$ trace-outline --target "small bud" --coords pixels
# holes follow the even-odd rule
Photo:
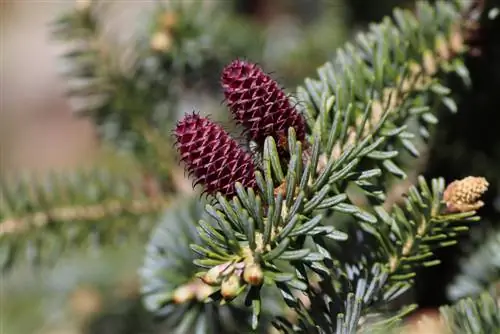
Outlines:
[[[384,108],[391,111],[397,108],[402,102],[400,94],[395,88],[385,88],[383,91],[383,98],[381,104],[379,101],[380,106],[376,108],[372,105],[372,109],[371,122],[374,126],[379,122],[382,117],[384,113]],[[375,103],[376,99],[374,102]]]
[[[455,27],[456,28],[453,28],[451,33],[449,39],[450,46],[452,51],[456,54],[463,52],[465,48],[462,34],[459,29]]]
[[[202,277],[202,281],[207,284],[210,285],[216,285],[220,284],[224,275],[223,272],[227,270],[229,266],[229,264],[228,263],[224,263],[213,267]]]
[[[436,50],[441,59],[448,60],[449,60],[451,56],[449,46],[447,41],[444,37],[443,35],[438,35],[435,42],[436,44]]]
[[[420,75],[422,68],[420,64],[412,60],[410,60],[409,63],[409,70],[410,74],[415,75]]]
[[[172,39],[169,34],[161,31],[153,34],[150,44],[151,49],[162,52],[167,51],[169,50],[172,44]]]
[[[221,294],[223,298],[227,300],[236,297],[238,291],[241,287],[241,280],[239,276],[235,275],[232,275],[222,282],[221,287]]]
[[[176,304],[181,304],[193,299],[195,296],[195,289],[194,289],[192,284],[187,284],[179,287],[174,291],[172,299]]]
[[[342,153],[342,147],[340,143],[341,142],[336,142],[332,150],[331,157],[331,158],[335,159],[335,160],[339,158]]]
[[[185,116],[177,125],[175,130],[176,142],[176,147],[190,175],[195,176],[195,184],[203,184],[205,193],[212,194],[220,192],[227,197],[231,197],[236,194],[235,183],[240,182],[245,188],[256,186],[254,161],[250,153],[246,152],[222,127],[206,118],[193,113]]]
[[[171,11],[168,11],[164,13],[161,18],[161,26],[166,29],[168,30],[170,29],[177,24],[178,19],[176,13],[175,13]]]
[[[251,264],[246,267],[244,271],[243,278],[244,276],[244,281],[251,285],[256,286],[258,286],[262,284],[264,276],[263,272],[260,266],[256,264]]]
[[[387,105],[385,99],[385,95],[384,97],[384,101],[382,102],[379,100],[374,100],[371,105],[372,115],[374,114],[378,115],[382,115],[384,111],[384,105]]]
[[[324,153],[323,153],[319,156],[316,171],[317,174],[319,174],[322,172],[323,172],[327,165],[328,161],[328,156]],[[332,152],[333,154],[333,149]]]
[[[197,301],[203,302],[214,292],[214,288],[209,285],[205,284],[204,282],[200,281],[196,286],[196,290],[195,292]]]
[[[437,71],[437,63],[435,57],[430,50],[426,50],[423,54],[423,66],[425,70],[425,72],[429,75],[434,75]]]
[[[489,184],[485,178],[481,177],[474,177],[470,176],[460,180],[456,180],[449,184],[443,194],[443,199],[447,206],[448,212],[461,212],[474,211],[482,207],[484,204],[480,199],[483,194],[487,191]]]
[[[352,146],[356,144],[357,137],[356,128],[352,126],[350,126],[347,130],[347,139],[346,144],[345,142],[346,147]]]
[[[414,239],[411,237],[407,239],[407,240],[404,244],[402,250],[402,255],[404,256],[408,256],[410,253],[414,245]]]
[[[399,263],[399,260],[397,256],[394,255],[389,258],[389,267],[392,273],[393,272],[396,270],[396,269]]]

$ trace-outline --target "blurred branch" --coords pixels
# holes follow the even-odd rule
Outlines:
[[[7,218],[0,222],[0,239],[8,234],[26,232],[29,228],[34,227],[40,228],[53,222],[60,221],[65,221],[73,223],[76,221],[80,221],[84,222],[101,220],[109,216],[117,216],[125,213],[130,214],[137,215],[160,211],[162,209],[168,207],[171,201],[170,197],[150,199],[138,200],[133,200],[129,202],[111,201],[108,203],[84,206],[74,206],[55,208],[48,211],[42,211],[15,218]]]

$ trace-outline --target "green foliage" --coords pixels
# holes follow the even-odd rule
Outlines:
[[[469,256],[463,259],[460,266],[461,272],[454,280],[448,288],[447,292],[450,299],[455,300],[470,296],[475,296],[491,286],[500,282],[500,231],[489,231],[492,233],[488,236],[483,236],[487,239],[482,241],[478,248]]]
[[[165,88],[173,89],[178,96],[186,86],[205,84],[211,84],[208,88],[213,87],[212,80],[218,80],[219,70],[224,64],[237,57],[257,55],[262,46],[262,34],[257,26],[250,23],[228,11],[228,6],[220,2],[186,1],[168,1],[158,3],[153,14],[154,19],[146,38],[142,42],[145,46],[153,49],[144,60],[150,72],[148,77],[155,78],[155,83],[161,87],[159,98],[172,102],[172,96],[165,95]],[[154,37],[164,36],[161,49],[154,45]],[[149,19],[152,13],[148,13]]]
[[[419,136],[425,140],[429,139],[434,125],[437,121],[435,115],[439,106],[443,104],[456,112],[456,105],[445,85],[446,74],[451,72],[461,75],[468,83],[468,72],[460,57],[456,57],[456,53],[464,50],[451,50],[447,57],[438,53],[440,48],[450,48],[450,42],[459,13],[450,2],[437,1],[435,9],[425,2],[418,2],[416,18],[410,12],[395,9],[393,22],[387,17],[381,24],[371,25],[369,33],[356,35],[356,44],[349,43],[337,52],[335,60],[327,63],[318,69],[319,80],[306,79],[304,85],[298,88],[297,94],[312,131],[320,131],[323,135],[323,143],[329,139],[326,135],[331,125],[336,126],[342,135],[336,145],[343,149],[350,134],[351,141],[359,141],[363,133],[369,131],[370,122],[377,123],[381,110],[389,114],[381,132],[388,137],[376,152],[366,157],[366,163],[380,168],[397,177],[405,177],[405,173],[398,165],[399,152],[407,152],[411,155],[418,156],[419,151],[415,143],[415,137]],[[365,110],[370,107],[376,110],[368,115]],[[339,121],[332,124],[331,120],[334,116],[339,117]],[[325,154],[330,154],[331,150],[324,150]],[[333,144],[324,147],[332,148]]]
[[[111,327],[115,330],[129,329],[119,333],[159,333],[141,325],[153,318],[142,306],[142,299],[138,292],[136,270],[142,261],[144,239],[130,238],[124,247],[117,247],[111,244],[100,247],[97,252],[88,254],[86,249],[64,252],[55,264],[44,270],[36,270],[18,261],[14,269],[7,274],[2,274],[2,296],[4,303],[0,311],[4,333],[20,334],[41,332],[49,333],[62,330],[66,333],[76,331],[89,334],[102,334],[109,333]],[[91,314],[100,308],[103,312]]]
[[[123,244],[131,237],[145,240],[154,222],[155,213],[160,211],[170,202],[165,194],[157,194],[153,197],[143,188],[142,179],[137,176],[133,178],[129,175],[116,175],[100,169],[65,173],[53,173],[41,180],[32,175],[26,175],[19,179],[14,178],[10,179],[4,178],[1,183],[0,230],[0,242],[1,254],[0,267],[3,271],[9,269],[25,258],[33,265],[52,265],[66,250],[77,248],[95,250],[102,244]]]
[[[53,37],[61,42],[72,43],[70,50],[64,54],[63,58],[66,62],[65,76],[69,79],[69,87],[68,94],[74,99],[76,112],[83,112],[92,116],[97,124],[104,139],[118,143],[123,147],[132,147],[138,139],[133,130],[134,125],[134,118],[141,117],[149,120],[150,116],[145,118],[144,111],[152,114],[153,110],[149,96],[150,92],[146,89],[139,89],[138,67],[140,64],[132,62],[125,65],[113,48],[113,44],[104,33],[105,27],[103,16],[108,13],[108,5],[100,2],[91,1],[86,7],[74,9],[57,19],[54,25]],[[134,50],[135,46],[130,44],[130,50]]]
[[[377,25],[372,25],[369,33],[357,35],[356,45],[349,44],[338,52],[335,60],[318,69],[319,79],[307,79],[297,92],[298,106],[308,120],[309,134],[308,143],[296,142],[294,130],[290,129],[288,138],[290,157],[284,164],[271,137],[267,139],[262,153],[261,170],[256,172],[258,190],[246,189],[237,184],[237,196],[229,200],[219,194],[204,208],[209,216],[199,221],[200,242],[192,244],[192,249],[199,257],[194,262],[205,270],[199,273],[200,277],[216,277],[209,282],[217,289],[210,299],[227,301],[242,295],[253,310],[252,328],[257,328],[261,311],[266,308],[260,292],[263,286],[276,287],[289,307],[298,312],[299,324],[292,324],[281,318],[276,325],[286,332],[349,333],[359,330],[361,318],[380,312],[412,285],[416,267],[434,265],[439,262],[432,258],[434,249],[454,244],[458,233],[467,230],[467,224],[477,220],[475,212],[447,213],[443,203],[444,179],[432,180],[430,188],[424,178],[419,178],[419,186],[409,188],[406,201],[391,208],[384,207],[386,196],[394,178],[406,178],[401,152],[418,157],[417,139],[427,142],[437,121],[437,110],[443,105],[455,112],[456,105],[445,83],[448,75],[457,73],[468,84],[467,71],[461,59],[462,48],[452,43],[459,17],[459,8],[448,2],[437,2],[434,8],[426,3],[419,3],[416,18],[408,11],[394,11],[394,22],[388,19]],[[238,269],[244,270],[250,265],[258,264],[263,276],[263,285],[240,282],[229,296],[224,291],[224,282],[233,279]],[[351,224],[346,234],[334,226],[339,214],[350,217]],[[361,190],[365,198],[361,205],[346,192],[353,184]],[[398,308],[388,323],[393,324],[415,306]],[[363,251],[344,254],[343,242]],[[310,308],[297,298],[297,294],[304,294],[311,304]]]
[[[67,62],[66,76],[69,81],[69,95],[77,102],[76,107],[84,115],[90,115],[98,126],[103,139],[111,142],[122,149],[131,150],[137,155],[144,155],[161,148],[151,146],[146,135],[152,133],[168,142],[172,125],[177,119],[177,107],[183,93],[191,86],[207,79],[216,80],[214,76],[225,63],[236,57],[248,54],[248,50],[258,50],[259,38],[246,38],[250,31],[244,23],[233,22],[227,15],[227,9],[217,2],[183,1],[158,2],[151,11],[146,12],[147,22],[128,42],[125,49],[106,34],[108,16],[112,13],[110,5],[104,1],[94,0],[86,7],[72,10],[55,21],[53,37],[59,41],[69,44],[70,50],[62,56]],[[256,44],[241,44],[242,40],[253,40]],[[161,143],[164,150],[169,143]]]
[[[133,154],[133,159],[139,163],[141,172],[137,175],[115,176],[113,171],[100,167],[90,172],[56,173],[36,181],[30,177],[2,182],[1,233],[1,268],[6,269],[14,265],[25,252],[32,263],[52,263],[68,247],[91,246],[121,240],[127,235],[145,235],[150,231],[149,214],[159,212],[167,203],[166,193],[176,192],[171,180],[177,168],[171,145],[170,130],[177,117],[172,110],[176,107],[184,86],[191,81],[197,82],[207,74],[202,69],[217,68],[241,51],[242,46],[229,45],[224,47],[217,46],[223,39],[221,35],[230,23],[218,6],[201,9],[199,2],[171,2],[155,6],[148,18],[154,17],[152,30],[144,31],[130,40],[125,51],[113,40],[108,32],[107,20],[113,8],[104,1],[91,1],[67,12],[54,22],[53,38],[68,44],[69,49],[63,56],[65,63],[65,75],[68,80],[68,93],[75,103],[75,109],[79,114],[92,117],[99,129],[102,139]],[[157,32],[172,34],[172,45],[166,50],[153,49],[151,42]],[[149,194],[147,188],[148,177],[158,182],[159,194]],[[164,17],[167,13],[173,17],[171,30],[158,26],[165,23]]]
[[[161,218],[160,223],[153,232],[148,247],[144,265],[141,271],[142,283],[142,292],[147,309],[156,313],[160,319],[162,327],[173,333],[245,333],[250,331],[251,312],[240,302],[219,306],[211,302],[206,302],[205,298],[212,293],[213,288],[207,285],[195,276],[198,269],[194,262],[198,257],[189,248],[190,243],[200,243],[201,240],[194,223],[206,215],[201,202],[192,198],[186,200],[187,204],[181,206],[177,209],[169,211]],[[264,313],[269,314],[280,311],[275,304],[273,308],[273,300]],[[265,329],[267,325],[264,320],[260,325],[261,330]]]
[[[289,22],[278,19],[277,22],[271,22],[265,36],[266,40],[263,52],[263,65],[267,68],[272,68],[276,73],[285,74],[280,76],[280,83],[289,88],[303,82],[303,78],[315,73],[318,66],[324,63],[325,59],[330,59],[339,45],[344,42],[347,36],[346,22],[348,15],[348,4],[341,0],[331,0],[327,2],[317,2],[305,6],[317,6],[316,10],[321,11],[321,15],[314,20],[306,24],[300,24],[300,22]],[[246,54],[249,59],[255,60],[259,59]]]
[[[485,292],[474,298],[466,298],[459,301],[454,306],[445,306],[440,308],[440,311],[452,333],[482,334],[483,333],[497,333],[500,326],[500,310],[496,300],[490,294]]]
[[[246,189],[236,183],[237,195],[230,199],[218,194],[206,201],[197,198],[181,199],[161,219],[151,235],[140,275],[144,304],[167,331],[177,333],[229,333],[267,331],[272,323],[284,333],[367,333],[397,331],[403,317],[416,308],[414,304],[401,305],[399,298],[413,286],[417,268],[439,264],[434,255],[435,249],[455,244],[458,236],[479,219],[474,211],[450,213],[442,196],[446,186],[443,178],[428,180],[420,176],[397,201],[389,198],[393,187],[406,178],[432,139],[441,109],[457,112],[458,97],[448,86],[449,77],[459,77],[465,87],[471,83],[464,59],[463,2],[437,1],[432,5],[420,1],[414,13],[396,9],[392,19],[386,18],[337,51],[335,58],[317,69],[317,78],[307,78],[292,98],[308,123],[307,140],[297,142],[294,129],[288,129],[288,157],[280,157],[276,142],[270,136],[257,156],[256,189]],[[84,99],[82,109],[95,120],[104,139],[133,154],[141,168],[135,179],[98,170],[67,175],[53,175],[40,184],[29,179],[3,184],[0,231],[1,264],[4,271],[17,263],[23,251],[34,264],[51,264],[66,248],[123,242],[123,236],[141,237],[150,232],[153,219],[169,202],[175,161],[169,136],[183,92],[211,82],[228,60],[261,48],[261,32],[251,39],[242,24],[238,26],[216,2],[166,2],[153,8],[151,24],[130,46],[132,58],[126,59],[105,40],[105,2],[96,1],[68,13],[56,22],[55,38],[77,44],[63,57],[69,62],[70,96]],[[488,333],[499,329],[498,307],[489,294],[440,309],[449,327],[456,332]],[[498,236],[476,254],[484,270],[456,284],[485,289],[497,273]],[[144,186],[148,176],[159,180],[158,192],[153,193]]]
[[[415,309],[416,305],[409,305],[403,308],[391,317],[378,317],[375,313],[367,314],[365,311],[377,298],[388,277],[388,270],[379,264],[375,264],[371,269],[351,267],[346,277],[340,277],[337,282],[326,280],[320,282],[317,290],[309,293],[311,306],[309,310],[301,304],[299,308],[299,324],[295,325],[283,318],[278,318],[275,327],[289,333],[351,333],[355,332],[364,333],[373,333],[382,327],[386,331],[390,328],[397,328],[400,322],[401,317]]]
[[[466,231],[470,222],[478,221],[478,217],[472,212],[453,214],[445,213],[442,203],[442,196],[444,189],[444,181],[440,179],[432,180],[432,188],[427,183],[423,177],[419,177],[419,187],[413,186],[408,190],[407,197],[402,205],[395,205],[389,214],[382,206],[374,207],[378,220],[377,224],[357,223],[361,226],[356,226],[345,246],[331,250],[339,255],[339,266],[344,266],[342,270],[349,273],[354,271],[353,266],[360,268],[366,267],[370,268],[376,263],[384,265],[387,272],[387,277],[376,298],[373,298],[375,309],[380,306],[384,307],[387,302],[395,300],[410,288],[414,282],[416,268],[423,266],[432,266],[440,263],[432,256],[435,249],[455,244],[457,235]]]
[[[414,269],[419,266],[430,266],[440,264],[433,257],[433,252],[436,248],[450,246],[455,244],[457,235],[468,230],[468,223],[477,221],[480,217],[474,216],[474,212],[451,214],[446,214],[441,202],[445,184],[443,179],[433,180],[431,190],[424,179],[419,177],[419,188],[412,186],[408,192],[408,197],[402,207],[394,206],[390,216],[380,207],[376,208],[377,213],[382,221],[388,225],[384,230],[383,226],[376,234],[379,241],[386,253],[386,258],[390,268],[390,278],[384,289],[385,294],[384,299],[394,293],[398,294],[397,290],[409,287],[408,283],[413,283]],[[391,295],[390,299],[395,298]]]

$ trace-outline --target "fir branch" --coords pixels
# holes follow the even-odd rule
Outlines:
[[[183,200],[184,205],[169,211],[162,217],[149,242],[144,264],[140,272],[142,281],[142,290],[145,306],[166,326],[166,330],[173,333],[189,333],[193,332],[208,333],[233,333],[250,332],[252,319],[248,309],[240,300],[221,306],[213,301],[210,296],[214,293],[215,289],[196,277],[197,268],[192,261],[200,257],[192,252],[188,246],[192,243],[200,243],[200,237],[196,228],[196,222],[206,215],[203,208],[203,203],[193,198]],[[271,299],[265,304],[269,307],[264,311],[264,318],[259,324],[259,331],[264,331],[268,326],[268,315],[273,313],[280,312],[280,308]]]
[[[151,23],[142,27],[138,34],[134,34],[124,51],[109,36],[105,36],[107,5],[105,1],[89,0],[85,6],[80,6],[61,16],[54,24],[53,38],[62,43],[69,44],[70,50],[62,56],[68,66],[64,74],[70,83],[68,93],[74,102],[78,114],[92,117],[97,125],[102,138],[113,143],[121,149],[130,150],[139,155],[148,155],[148,142],[144,137],[144,124],[151,130],[157,130],[166,140],[178,116],[176,107],[182,95],[191,85],[202,82],[208,77],[214,78],[215,70],[234,57],[240,56],[250,49],[250,45],[240,45],[239,39],[227,38],[227,31],[243,33],[247,29],[238,29],[236,23],[230,23],[223,7],[211,2],[192,2],[178,1],[158,2],[151,11],[145,11],[143,16]],[[123,62],[124,55],[128,55],[130,59]]]
[[[387,20],[371,29],[369,34],[359,36],[357,49],[349,45],[339,52],[335,64],[329,63],[318,71],[321,78],[318,82],[307,79],[305,88],[299,88],[299,98],[303,96],[307,103],[302,112],[307,115],[310,131],[309,142],[303,155],[302,140],[297,141],[292,127],[288,139],[278,143],[271,137],[267,138],[264,145],[262,173],[256,171],[257,191],[236,185],[237,195],[230,202],[221,195],[216,195],[216,205],[207,206],[207,211],[218,227],[209,228],[202,221],[200,231],[204,245],[193,245],[193,249],[202,257],[196,264],[211,269],[204,273],[206,280],[217,286],[223,281],[233,277],[237,271],[256,265],[261,268],[265,283],[275,285],[281,290],[285,300],[292,307],[298,307],[289,292],[294,289],[309,291],[307,272],[312,271],[324,278],[329,277],[333,259],[324,246],[324,235],[340,241],[346,238],[331,226],[325,225],[325,216],[334,211],[352,215],[362,227],[380,239],[381,256],[390,262],[391,279],[409,280],[412,274],[411,264],[399,265],[401,261],[414,260],[420,255],[429,253],[432,246],[420,245],[411,238],[425,239],[440,231],[439,236],[455,236],[456,229],[429,231],[427,219],[436,219],[445,227],[448,221],[467,218],[474,213],[438,218],[440,198],[438,182],[434,187],[434,193],[427,192],[422,196],[414,190],[409,193],[415,197],[408,201],[407,212],[420,216],[407,219],[396,209],[397,221],[388,231],[378,232],[375,223],[386,218],[387,213],[377,210],[378,217],[346,202],[346,191],[348,183],[355,183],[377,202],[381,202],[386,198],[379,177],[385,175],[382,170],[399,177],[407,176],[395,162],[399,150],[404,149],[418,156],[417,150],[410,140],[416,135],[407,131],[409,119],[416,118],[422,124],[421,128],[429,133],[429,126],[435,123],[435,111],[430,108],[429,104],[442,103],[454,109],[448,91],[437,77],[438,65],[450,71],[464,68],[462,63],[445,52],[431,54],[429,43],[450,49],[447,38],[436,41],[434,34],[438,30],[449,37],[456,32],[455,27],[459,14],[451,4],[439,2],[436,10],[426,3],[419,6],[420,24],[409,13],[395,11],[397,25]],[[254,303],[254,316],[260,313],[259,289],[248,284],[248,289],[240,285],[227,299],[231,299],[246,290],[248,299]],[[390,230],[402,242],[395,254],[387,234]],[[283,142],[288,143],[289,160],[286,167],[282,164],[283,158],[280,152]],[[389,294],[384,300],[390,299],[402,290],[387,289]],[[455,54],[463,52],[462,45],[453,45]],[[421,218],[414,229],[410,220],[414,218]],[[312,247],[304,243],[309,236],[313,242]],[[421,210],[430,216],[422,221]],[[398,227],[408,230],[399,235]],[[240,103],[232,100],[232,108]],[[283,261],[289,266],[277,266]],[[422,197],[430,203],[422,203]],[[215,275],[216,280],[207,279]]]
[[[193,250],[202,257],[195,263],[210,269],[204,274],[205,279],[216,286],[236,271],[256,265],[261,269],[265,284],[275,285],[281,290],[286,302],[292,307],[296,307],[296,301],[290,296],[291,290],[308,290],[308,285],[306,272],[310,270],[323,277],[328,277],[330,273],[328,267],[332,265],[332,260],[328,252],[324,247],[324,237],[338,241],[345,240],[346,236],[332,226],[325,226],[321,212],[327,209],[337,210],[351,214],[361,220],[373,223],[374,216],[351,205],[343,203],[348,196],[336,192],[334,185],[340,179],[349,177],[353,179],[367,177],[370,173],[364,174],[350,173],[358,161],[355,157],[371,153],[379,142],[369,145],[367,140],[345,152],[339,160],[333,161],[319,174],[315,173],[319,148],[319,141],[315,141],[311,150],[312,158],[302,163],[302,146],[300,141],[296,141],[294,129],[290,128],[288,140],[289,145],[288,152],[293,152],[286,170],[281,165],[277,147],[272,136],[266,139],[263,158],[264,170],[256,172],[258,194],[252,189],[245,190],[240,184],[236,184],[236,196],[230,201],[220,194],[216,196],[216,205],[207,205],[206,209],[214,227],[208,227],[207,222],[201,221],[199,231],[202,238],[202,244],[193,245]],[[260,283],[256,286],[247,281],[232,298],[246,290],[250,301],[259,300]],[[309,236],[315,242],[312,246],[304,243]],[[259,308],[254,308],[255,316],[259,314]],[[207,278],[213,276],[217,278],[213,281]]]
[[[433,180],[431,190],[423,178],[419,178],[419,188],[412,187],[403,206],[395,206],[391,214],[383,208],[389,181],[392,177],[405,178],[400,151],[417,157],[420,153],[415,142],[417,136],[425,141],[430,140],[439,105],[444,105],[455,112],[457,107],[445,85],[447,73],[459,74],[467,83],[468,75],[461,58],[464,52],[459,7],[447,2],[438,1],[434,8],[426,3],[419,3],[416,17],[405,11],[395,11],[393,23],[390,19],[371,27],[370,33],[358,35],[355,47],[350,44],[338,52],[337,58],[319,69],[319,80],[306,79],[304,87],[298,87],[298,100],[303,102],[300,112],[307,117],[308,128],[305,135],[299,118],[288,130],[287,138],[281,133],[261,136],[263,128],[250,125],[259,122],[267,129],[283,127],[296,114],[273,80],[251,66],[253,75],[249,75],[247,63],[223,83],[228,86],[229,107],[263,149],[259,167],[245,188],[241,183],[234,184],[234,191],[214,194],[213,202],[205,206],[207,216],[198,223],[199,241],[190,246],[197,256],[194,262],[205,270],[197,274],[216,291],[211,298],[225,304],[245,294],[246,304],[252,308],[252,328],[257,328],[263,305],[261,289],[265,286],[277,287],[288,306],[299,312],[303,328],[314,328],[318,333],[353,332],[358,328],[361,316],[376,310],[377,304],[393,300],[411,285],[415,266],[436,264],[429,260],[434,248],[452,244],[457,233],[467,229],[466,223],[477,219],[472,209],[482,206],[479,202],[458,206],[443,197],[444,180]],[[189,126],[189,134],[180,146],[193,145],[189,152],[182,152],[201,183],[209,190],[232,189],[231,179],[239,174],[216,163],[226,158],[217,150],[207,153],[208,143],[219,137],[220,131],[205,132]],[[372,236],[375,241],[359,261],[342,261],[340,254],[327,250],[326,239],[332,239],[335,245],[349,237],[331,224],[333,213],[347,214],[355,222],[353,227]],[[370,205],[366,210],[350,203],[346,192],[351,183],[364,191]],[[310,313],[295,297],[294,292],[306,294],[316,309]],[[340,296],[341,303],[333,303],[334,297],[352,289],[353,282],[359,282],[354,294]],[[321,297],[329,300],[315,300],[314,282],[319,282]],[[458,208],[462,213],[445,212],[443,199],[449,208]],[[300,327],[283,323],[282,329],[297,331]],[[380,269],[377,275],[367,268]],[[417,132],[410,127],[417,123]],[[215,183],[217,189],[207,188]],[[226,169],[231,175],[222,175]]]
[[[469,256],[463,259],[460,264],[461,272],[447,288],[447,293],[450,299],[456,300],[470,296],[474,296],[478,294],[493,285],[500,283],[500,231],[490,231],[489,236],[485,236],[487,240],[481,240],[482,244]]]
[[[337,264],[335,271],[337,276],[361,272],[375,265],[382,265],[387,272],[387,278],[378,295],[372,299],[372,303],[365,306],[363,311],[370,315],[376,314],[397,313],[404,310],[393,310],[394,306],[391,302],[395,300],[412,286],[416,275],[415,269],[421,266],[431,266],[440,263],[433,256],[435,249],[456,244],[458,235],[467,231],[470,224],[479,220],[474,211],[466,211],[457,213],[448,211],[453,206],[443,199],[443,193],[455,190],[455,194],[447,199],[459,197],[466,198],[462,189],[475,189],[475,187],[470,188],[470,182],[476,182],[475,178],[466,178],[460,181],[456,181],[447,187],[446,191],[444,181],[440,179],[431,180],[432,188],[423,177],[418,177],[418,186],[411,186],[402,203],[395,205],[390,213],[384,210],[383,205],[376,206],[375,210],[378,220],[377,224],[371,224],[356,222],[349,230],[349,240],[340,248],[331,248],[332,255],[336,255]],[[479,199],[469,193],[470,206]],[[369,321],[367,328],[373,329]]]
[[[148,58],[151,64],[150,70],[156,71],[158,83],[162,85],[173,82],[180,86],[178,89],[188,86],[210,83],[218,73],[218,69],[232,59],[244,55],[249,56],[257,50],[261,49],[261,39],[259,27],[255,25],[251,26],[242,18],[236,22],[229,15],[228,7],[216,2],[206,1],[189,2],[177,0],[158,3],[153,12],[147,14],[153,17],[152,24],[146,34],[148,38],[141,39],[141,43],[147,44],[152,51]]]
[[[0,231],[0,243],[4,251],[1,264],[2,271],[9,269],[19,261],[25,252],[32,265],[53,263],[60,254],[67,249],[88,246],[92,249],[104,243],[120,243],[128,237],[145,237],[153,222],[147,218],[154,215],[170,204],[169,195],[161,193],[150,193],[148,188],[144,186],[142,178],[135,180],[128,175],[122,177],[114,175],[101,169],[86,171],[79,171],[71,173],[53,173],[40,180],[33,176],[26,175],[20,179],[3,180],[1,184]],[[137,217],[142,217],[138,226]],[[130,226],[139,227],[131,230]]]
[[[493,333],[497,333],[500,327],[500,309],[496,300],[489,293],[485,292],[474,298],[467,298],[459,300],[457,303],[451,306],[444,306],[440,308],[440,312],[451,333],[456,334],[461,333],[472,334]]]
[[[436,248],[450,246],[456,244],[456,239],[459,234],[468,230],[468,224],[479,220],[474,211],[466,211],[462,213],[448,213],[443,204],[444,179],[433,179],[431,189],[423,177],[419,177],[419,188],[412,186],[409,191],[403,207],[395,206],[390,216],[382,207],[376,207],[377,214],[386,227],[378,229],[374,234],[378,240],[387,260],[388,269],[390,274],[388,282],[385,286],[383,300],[391,300],[409,288],[415,275],[414,270],[417,266],[430,266],[440,264],[437,260],[433,258],[433,252]],[[366,228],[368,232],[374,228]]]
[[[26,232],[31,228],[40,228],[57,221],[74,221],[72,222],[82,221],[86,222],[102,220],[109,216],[117,216],[123,214],[140,215],[158,211],[162,208],[167,207],[170,201],[162,198],[160,199],[142,199],[121,202],[117,200],[95,205],[61,207],[43,211],[37,212],[16,218],[8,218],[0,222],[0,238],[8,234],[21,233]]]
[[[398,9],[394,11],[394,22],[387,18],[381,23],[372,25],[369,32],[359,34],[354,44],[349,43],[337,52],[335,60],[327,63],[318,69],[319,79],[306,79],[304,85],[297,89],[297,98],[312,130],[327,133],[331,126],[340,126],[338,122],[329,122],[333,115],[348,113],[342,124],[343,136],[331,147],[327,144],[322,151],[322,159],[327,159],[331,155],[337,158],[347,145],[359,141],[367,135],[385,112],[389,114],[381,132],[386,134],[387,138],[377,151],[363,159],[362,164],[366,169],[378,168],[400,178],[406,178],[400,152],[406,152],[413,156],[420,154],[416,140],[420,138],[426,141],[431,137],[432,129],[437,122],[437,107],[444,104],[454,112],[456,108],[449,89],[444,86],[446,77],[450,73],[456,73],[469,83],[468,73],[461,56],[465,50],[461,28],[459,11],[450,2],[438,1],[434,7],[425,2],[418,2],[417,15]],[[369,186],[385,190],[387,185],[380,181],[362,186],[370,199],[384,200],[382,191],[375,196]],[[416,131],[410,126],[413,122],[417,124]],[[372,108],[371,113],[367,114],[363,111]],[[322,136],[323,143],[328,143],[327,138]]]
[[[371,269],[365,268],[351,268],[346,277],[340,277],[335,280],[324,280],[315,285],[307,295],[307,303],[299,305],[298,312],[299,316],[298,323],[294,324],[282,317],[278,317],[275,323],[276,327],[288,333],[316,333],[320,334],[333,333],[370,333],[377,332],[382,328],[387,332],[389,328],[396,329],[404,316],[415,309],[417,305],[408,305],[389,317],[387,315],[383,317],[377,316],[369,311],[371,305],[377,299],[388,277],[389,272],[381,264],[375,264]]]
[[[426,141],[431,138],[433,128],[437,121],[437,106],[444,105],[456,112],[455,102],[450,98],[450,90],[444,86],[447,75],[454,73],[462,77],[465,83],[469,82],[467,71],[461,58],[465,49],[463,40],[459,8],[450,3],[437,1],[435,8],[424,2],[419,2],[416,17],[405,11],[398,10],[394,12],[395,24],[388,19],[378,25],[372,25],[369,33],[358,35],[355,45],[350,44],[338,51],[336,59],[318,69],[319,80],[306,79],[304,87],[298,87],[298,100],[303,101],[303,112],[308,115],[309,125],[313,132],[320,132],[331,123],[325,121],[325,110],[333,109],[332,115],[352,113],[341,126],[348,129],[331,151],[329,144],[321,157],[331,155],[336,158],[350,144],[362,140],[370,131],[370,125],[378,120],[376,115],[384,111],[389,114],[379,133],[387,136],[374,153],[363,158],[359,166],[366,169],[379,167],[384,178],[388,173],[401,178],[406,177],[400,156],[405,151],[418,158],[419,152],[415,140],[418,136]],[[460,229],[465,230],[466,226],[458,226],[448,232],[426,225],[429,221],[416,221],[420,228],[415,228],[411,238],[400,244],[399,255],[390,257],[389,266],[392,279],[397,277],[406,282],[411,282],[412,266],[418,263],[436,264],[424,260],[434,246],[422,244],[416,247],[414,239],[432,239],[429,235],[437,234],[441,237],[454,237]],[[380,205],[385,199],[388,187],[387,181],[374,175],[371,179],[355,182],[364,192],[376,210],[379,221],[390,217]],[[381,248],[369,251],[372,255],[371,259],[380,258],[380,253],[391,253],[392,245],[398,238],[389,237],[385,231],[377,232],[378,226],[360,222],[362,228],[375,236]],[[408,210],[419,213],[422,198],[406,201]],[[386,292],[395,296],[404,291],[388,283]],[[359,110],[373,109],[369,117],[359,115]],[[418,123],[416,132],[408,125]],[[448,217],[452,220],[468,217],[464,216]],[[339,190],[346,189],[346,179]],[[398,277],[400,269],[406,272]],[[441,202],[438,194],[434,201]],[[377,140],[377,134],[373,132],[373,139]],[[405,222],[395,220],[395,225]],[[399,210],[401,219],[403,211]]]
[[[139,64],[135,63],[125,68],[119,60],[119,51],[113,48],[109,36],[104,36],[105,25],[103,17],[109,8],[104,2],[90,0],[83,6],[77,7],[64,14],[54,22],[52,35],[54,39],[62,43],[69,44],[70,48],[62,57],[66,64],[64,74],[68,81],[68,93],[75,105],[76,112],[81,115],[91,116],[98,127],[101,137],[112,142],[122,148],[136,148],[139,138],[134,128],[134,119],[145,116],[144,111],[151,112],[152,108],[146,90],[139,89],[140,78],[138,78]],[[139,53],[134,46],[130,44],[130,50]]]

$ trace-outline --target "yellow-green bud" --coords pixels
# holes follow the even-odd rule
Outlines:
[[[197,285],[196,288],[196,296],[197,300],[201,302],[205,302],[208,297],[214,292],[214,288],[200,281]]]
[[[431,75],[433,75],[438,71],[436,58],[434,55],[431,50],[425,50],[423,53],[423,66],[426,73],[426,74]]]
[[[184,303],[190,300],[195,296],[195,292],[191,283],[186,285],[183,285],[179,287],[174,291],[172,299],[176,304]]]
[[[230,264],[228,263],[224,263],[219,265],[218,265],[211,268],[202,278],[203,282],[209,285],[217,285],[221,283],[223,276],[223,272],[227,270]]]
[[[260,266],[256,264],[251,264],[246,267],[243,275],[244,281],[251,285],[256,286],[258,286],[262,284],[264,276],[263,272]]]
[[[221,287],[221,295],[222,295],[224,299],[230,299],[235,298],[241,286],[240,280],[240,276],[232,275],[222,282]]]
[[[168,33],[161,31],[154,33],[152,37],[151,38],[150,45],[153,50],[161,52],[162,51],[168,51],[170,48],[173,42],[171,37]]]

